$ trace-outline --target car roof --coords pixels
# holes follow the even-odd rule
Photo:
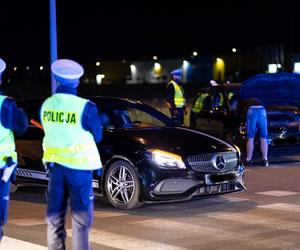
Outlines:
[[[224,90],[237,89],[241,87],[241,83],[232,83],[228,84],[223,84],[213,85],[201,88],[201,90],[203,90],[207,91],[215,89],[219,90],[224,89]]]
[[[113,103],[117,105],[133,104],[140,105],[138,104],[142,104],[142,102],[136,100],[125,98],[115,97],[97,96],[85,96],[82,98],[85,98],[92,101],[93,102],[97,103],[106,104]],[[42,102],[47,98],[50,96],[46,96],[48,97],[44,97],[28,99],[19,100],[18,103],[29,103],[27,104],[38,102],[36,103],[40,103]]]

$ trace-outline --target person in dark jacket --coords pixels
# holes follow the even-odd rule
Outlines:
[[[89,237],[89,233],[93,220],[93,205],[94,199],[92,183],[94,170],[100,177],[102,170],[102,165],[99,153],[96,144],[102,140],[102,125],[96,105],[92,102],[88,100],[77,96],[77,88],[81,76],[83,75],[84,71],[81,65],[74,61],[66,59],[61,59],[52,63],[51,70],[55,78],[58,82],[58,87],[55,94],[44,101],[40,111],[40,117],[45,135],[43,139],[43,162],[47,167],[49,174],[49,179],[47,195],[47,207],[46,220],[48,225],[47,230],[48,249],[52,250],[57,249],[65,249],[66,232],[65,227],[65,223],[68,204],[70,204],[72,217],[73,245],[72,249],[81,250],[90,250]]]
[[[26,114],[22,109],[17,107],[16,102],[10,97],[5,96],[4,94],[0,92],[0,160],[0,241],[2,240],[3,234],[3,226],[7,223],[8,213],[9,200],[10,182],[14,180],[16,172],[17,162],[17,155],[15,146],[14,135],[15,132],[18,135],[22,135],[26,130],[28,126],[28,119]],[[2,74],[6,67],[5,63],[0,57],[0,84],[2,83],[1,78]]]
[[[254,140],[257,129],[259,133],[260,143],[260,148],[262,156],[262,166],[269,166],[268,159],[268,143],[267,141],[268,137],[267,122],[267,118],[266,111],[261,101],[256,98],[249,98],[241,101],[239,113],[240,113],[241,121],[246,121],[247,138],[246,157],[246,165],[253,165],[253,160]]]
[[[167,105],[170,111],[171,117],[176,125],[179,126],[183,125],[184,121],[184,116],[187,112],[186,107],[186,100],[183,88],[182,87],[181,83],[183,75],[182,69],[176,69],[171,72],[172,80],[168,83],[167,88]]]

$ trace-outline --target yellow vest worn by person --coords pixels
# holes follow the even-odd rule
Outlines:
[[[84,170],[93,170],[101,168],[102,166],[97,147],[92,134],[90,132],[83,129],[81,121],[84,108],[88,101],[87,100],[74,95],[58,93],[47,99],[42,106],[40,115],[45,134],[43,141],[43,148],[44,152],[43,157],[43,163],[52,162],[60,164],[71,169]]]
[[[184,105],[185,107],[186,101],[184,97],[184,94],[183,89],[174,81],[172,80],[168,83],[171,84],[172,84],[174,88],[175,93],[174,94],[174,101],[176,108],[182,108]]]
[[[203,93],[199,96],[198,96],[192,108],[192,112],[197,113],[198,113],[203,109],[204,103],[206,97],[210,95],[207,93]]]
[[[5,167],[7,158],[10,157],[12,158],[13,162],[17,163],[17,154],[15,150],[15,146],[14,135],[12,131],[12,130],[5,128],[2,124],[2,122],[0,122],[0,169]],[[4,101],[7,97],[5,96],[0,95],[0,111],[2,110],[2,106]]]

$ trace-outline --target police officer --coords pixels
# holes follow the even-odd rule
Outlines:
[[[183,125],[184,121],[184,113],[185,115],[187,113],[186,108],[186,101],[184,91],[181,85],[181,83],[183,76],[182,69],[176,69],[171,72],[171,74],[172,80],[168,83],[167,88],[167,105],[170,111],[171,115],[172,118],[176,125],[179,126]]]
[[[0,242],[3,236],[3,226],[7,221],[8,213],[9,197],[10,181],[13,181],[15,175],[17,159],[17,154],[15,150],[14,134],[12,133],[14,132],[18,135],[22,135],[26,131],[28,124],[28,120],[26,115],[22,109],[18,108],[15,101],[11,98],[4,95],[0,91],[0,159],[0,224]],[[1,83],[1,76],[6,67],[5,63],[0,57],[0,85]]]
[[[102,170],[100,157],[95,142],[100,142],[102,138],[102,126],[96,105],[90,101],[77,96],[77,87],[79,83],[79,79],[83,75],[84,71],[81,65],[74,61],[66,59],[60,59],[51,64],[51,70],[58,83],[58,87],[55,94],[44,101],[40,111],[40,116],[45,135],[43,141],[43,162],[47,167],[49,174],[49,181],[47,195],[47,209],[46,220],[48,225],[47,229],[48,249],[65,249],[65,241],[66,237],[65,224],[65,219],[67,211],[68,199],[71,208],[72,218],[73,240],[73,250],[86,250],[90,249],[89,242],[89,232],[93,219],[93,190],[92,185],[93,175],[93,171],[97,171],[100,177]]]
[[[208,91],[204,91],[206,92],[201,92],[197,93],[196,97],[192,106],[190,113],[190,125],[191,127],[195,127],[197,126],[196,122],[198,114],[200,113],[203,108],[208,108],[206,107],[205,107],[207,103],[208,98],[210,98]]]

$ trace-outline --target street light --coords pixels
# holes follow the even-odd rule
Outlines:
[[[235,53],[237,52],[237,49],[236,48],[232,48],[232,52]]]
[[[101,63],[98,61],[96,63],[97,68],[98,67],[99,67]]]
[[[57,60],[57,39],[56,20],[56,0],[49,0],[50,22],[50,65],[55,61]],[[51,93],[54,94],[56,89],[56,81],[52,72],[50,70],[51,74]]]
[[[194,55],[196,57],[198,54],[195,50],[193,53],[193,57]]]
[[[157,56],[153,56],[153,60],[157,60],[159,58]]]

